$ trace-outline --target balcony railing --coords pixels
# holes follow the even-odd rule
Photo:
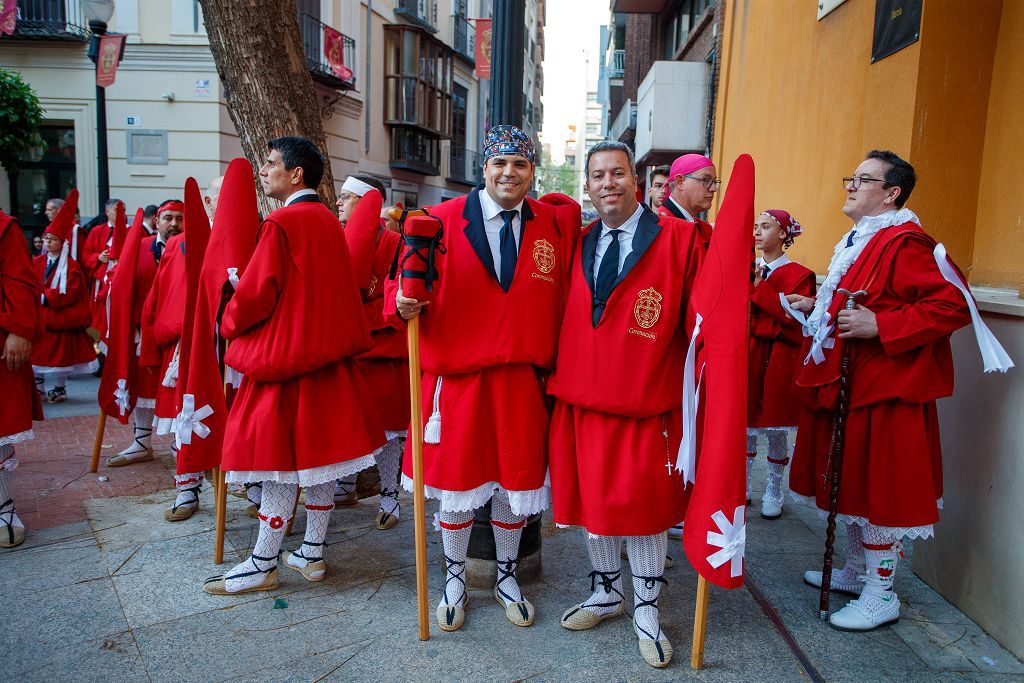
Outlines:
[[[437,33],[437,7],[436,0],[399,0],[394,10],[395,15],[399,16],[433,33]]]
[[[471,63],[475,65],[475,31],[471,22],[464,16],[460,14],[454,14],[452,17],[452,46],[456,54]]]
[[[617,140],[623,142],[631,143],[634,139],[637,119],[637,104],[630,100],[626,100],[623,104],[612,124],[609,126],[608,135],[609,139]]]
[[[308,67],[314,80],[335,89],[351,89],[355,87],[356,78],[355,74],[356,54],[355,40],[343,34],[343,63],[350,71],[350,75],[344,78],[333,70],[325,55],[324,42],[324,29],[326,25],[311,15],[301,14],[299,18],[300,32]]]
[[[391,129],[391,144],[389,164],[391,168],[406,170],[425,175],[440,175],[440,141],[438,137],[413,128],[396,126]]]
[[[623,78],[625,65],[625,50],[623,49],[612,51],[612,57],[607,68],[607,74],[609,79],[619,79]]]
[[[449,161],[448,181],[473,186],[482,182],[482,156],[479,152],[467,148],[452,146],[450,150]]]
[[[80,0],[17,0],[17,21],[14,36],[86,41],[90,35],[81,9]]]

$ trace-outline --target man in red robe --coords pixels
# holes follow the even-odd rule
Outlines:
[[[380,499],[375,525],[379,530],[389,530],[398,524],[400,513],[398,498],[398,479],[410,415],[409,374],[406,335],[401,326],[387,321],[384,316],[384,284],[402,241],[399,233],[386,229],[380,215],[386,189],[377,179],[367,176],[349,176],[343,185],[337,204],[363,302],[363,311],[371,332],[373,348],[358,357],[357,364],[373,394],[373,404],[382,422],[387,442],[376,458],[380,482]],[[335,503],[355,499],[355,476],[339,481],[335,493]]]
[[[139,247],[134,284],[132,315],[140,347],[142,339],[143,310],[157,274],[157,270],[171,239],[182,232],[184,202],[175,198],[161,203],[157,213],[157,232],[142,239]],[[128,354],[132,362],[137,364],[136,389],[137,399],[133,417],[134,423],[134,434],[132,443],[118,454],[107,460],[107,467],[124,466],[153,459],[152,436],[155,423],[154,413],[158,391],[162,377],[158,377],[158,369],[139,362],[139,347],[136,352]]]
[[[535,153],[532,139],[515,126],[499,125],[488,130],[484,145],[484,184],[467,195],[428,209],[443,224],[444,254],[437,253],[439,278],[433,285],[433,299],[427,304],[398,293],[395,300],[399,314],[406,320],[420,314],[423,406],[427,420],[423,458],[426,496],[440,500],[439,520],[447,568],[444,594],[435,614],[442,630],[455,631],[464,624],[466,603],[465,564],[475,509],[491,501],[491,520],[499,575],[494,595],[511,623],[525,627],[534,623],[534,606],[524,598],[515,578],[519,544],[527,516],[544,510],[549,505],[549,488],[546,482],[548,412],[545,404],[542,377],[552,368],[569,269],[560,256],[563,239],[574,239],[578,230],[562,230],[556,222],[554,208],[526,197],[535,171]],[[402,485],[412,491],[411,451],[407,447]]]
[[[746,465],[747,503],[751,501],[751,471],[757,453],[759,436],[764,436],[767,443],[767,477],[761,512],[762,519],[776,519],[781,516],[784,500],[782,481],[789,458],[789,432],[795,430],[802,409],[792,380],[799,365],[797,358],[803,338],[800,324],[788,315],[781,304],[780,294],[813,296],[816,283],[815,272],[789,259],[785,252],[802,232],[802,227],[787,211],[769,208],[757,217],[754,227],[755,247],[762,253],[755,265],[755,282],[750,304],[748,384],[747,461]]]
[[[3,408],[0,412],[0,547],[8,548],[19,545],[24,541],[25,527],[16,512],[13,497],[13,471],[17,466],[14,445],[33,438],[32,421],[44,419],[39,397],[34,387],[30,358],[33,340],[37,338],[40,326],[40,289],[33,271],[27,245],[17,220],[0,210],[0,393],[3,397]]]
[[[77,205],[78,193],[74,189],[44,232],[44,253],[36,257],[33,264],[37,279],[43,289],[42,302],[43,335],[32,351],[32,363],[37,389],[43,394],[46,376],[53,378],[53,386],[46,394],[48,404],[66,401],[66,381],[71,374],[90,373],[99,368],[92,341],[87,332],[91,318],[86,277],[78,263],[69,253],[74,211]]]
[[[104,212],[108,220],[105,224],[96,225],[89,232],[82,249],[81,262],[89,281],[92,318],[92,325],[104,338],[106,325],[106,293],[109,283],[105,275],[109,258],[109,250],[112,245],[117,206],[121,200],[112,197],[104,204]]]
[[[228,416],[221,463],[228,483],[263,482],[259,532],[252,556],[226,573],[205,582],[204,591],[221,596],[278,587],[278,555],[299,487],[306,487],[307,528],[301,548],[285,555],[285,567],[301,573],[309,581],[322,581],[328,569],[323,556],[335,480],[373,465],[373,455],[384,443],[384,435],[372,412],[364,410],[370,395],[352,358],[371,346],[348,251],[336,218],[322,203],[314,190],[321,182],[325,160],[311,141],[298,137],[282,137],[268,142],[268,158],[259,171],[266,194],[286,205],[270,214],[262,224],[255,252],[222,316],[220,332],[230,341],[223,361],[245,375]]]
[[[838,501],[839,520],[846,523],[848,544],[846,566],[831,575],[831,589],[860,596],[829,618],[837,629],[864,631],[898,620],[900,602],[894,591],[894,576],[903,539],[931,537],[942,494],[941,454],[935,400],[953,393],[953,369],[949,339],[952,332],[970,322],[969,305],[955,283],[964,284],[944,255],[937,259],[936,243],[921,227],[917,216],[904,206],[916,183],[914,167],[890,151],[870,151],[851,178],[843,179],[847,197],[842,211],[855,225],[839,242],[816,299],[793,294],[787,298],[796,311],[809,312],[797,381],[808,408],[801,417],[790,478],[791,491],[827,511],[830,497],[830,451],[842,356],[849,350],[849,397]],[[822,572],[807,571],[803,579],[820,588]],[[848,296],[840,290],[860,293],[852,310],[844,310]]]
[[[547,389],[556,399],[549,439],[554,522],[584,527],[598,585],[592,596],[564,613],[561,625],[570,630],[585,630],[624,612],[619,550],[625,537],[634,586],[634,625],[643,658],[655,668],[669,665],[672,647],[659,626],[657,601],[662,583],[667,545],[667,529],[685,515],[687,496],[684,479],[673,467],[682,437],[683,364],[687,347],[686,305],[704,253],[694,223],[658,215],[636,200],[637,179],[631,150],[624,143],[603,141],[593,148],[587,157],[587,189],[600,219],[586,228],[575,251],[569,299],[559,341],[557,365]]]
[[[706,250],[712,236],[712,225],[698,216],[709,209],[720,184],[714,164],[708,157],[700,154],[687,154],[675,159],[670,168],[668,181],[669,193],[664,199],[658,210],[659,214],[679,218],[696,224],[700,235],[700,241]]]

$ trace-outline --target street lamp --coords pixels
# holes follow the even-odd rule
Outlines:
[[[110,195],[109,182],[106,112],[105,97],[105,88],[97,84],[96,89],[97,115],[97,153],[98,175],[98,210],[101,214]],[[98,59],[100,38],[107,32],[107,25],[113,15],[115,7],[115,0],[82,0],[81,6],[88,23],[91,34],[87,55],[95,65]]]

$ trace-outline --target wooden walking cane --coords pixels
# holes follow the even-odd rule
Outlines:
[[[852,349],[852,340],[845,340],[840,369],[839,389],[827,470],[823,484],[830,483],[828,515],[819,604],[819,619],[823,621],[828,620],[831,577],[833,568],[833,549],[835,537],[838,498],[844,446],[846,421],[849,411],[849,367]],[[857,297],[867,295],[866,291],[851,292],[839,287],[838,292],[846,295],[845,310],[852,310],[855,306]]]
[[[225,473],[219,466],[213,469],[215,501],[215,564],[223,564],[224,546],[226,519],[226,490]]]
[[[96,473],[98,468],[100,453],[105,432],[105,426],[107,415],[105,411],[101,409],[95,437],[91,460],[90,469],[90,473]]]
[[[410,437],[412,441],[412,457],[414,492],[414,533],[417,588],[417,607],[419,634],[419,639],[423,641],[429,640],[430,633],[428,612],[425,507],[423,464],[423,432],[419,346],[419,315],[407,321],[411,411],[410,428]]]
[[[691,654],[691,668],[696,669],[702,669],[704,665],[704,651],[710,590],[709,582],[702,575],[698,575],[697,594],[695,613],[693,638]]]

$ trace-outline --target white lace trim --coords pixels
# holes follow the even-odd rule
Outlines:
[[[18,459],[14,455],[13,447],[10,456],[0,461],[0,470],[5,470],[11,472],[13,472],[18,466],[20,464]]]
[[[383,449],[376,449],[373,453],[350,460],[338,463],[296,471],[226,471],[226,483],[235,483],[239,484],[264,482],[269,481],[294,484],[304,487],[331,482],[357,473],[374,465],[375,461],[375,455]]]
[[[757,435],[765,432],[776,431],[788,432],[797,430],[797,426],[784,426],[780,427],[747,427],[747,436]]]
[[[890,211],[876,216],[864,217],[849,231],[842,236],[836,245],[828,269],[827,276],[818,289],[814,308],[807,318],[809,336],[815,336],[831,304],[836,287],[876,233],[883,229],[908,222],[913,222],[920,225],[920,220],[911,210],[904,208],[897,211]],[[847,248],[846,243],[852,230],[856,230],[852,245]]]
[[[95,372],[99,367],[98,361],[95,359],[86,363],[81,363],[69,366],[60,367],[50,366],[40,366],[34,365],[32,366],[34,374],[82,374]]]
[[[547,477],[543,486],[537,489],[522,491],[505,490],[498,482],[489,482],[468,491],[451,491],[424,486],[425,498],[440,500],[440,510],[448,512],[470,512],[484,505],[495,493],[502,491],[507,492],[512,514],[528,516],[542,512],[550,507],[550,481]],[[413,480],[403,473],[402,478],[403,488],[409,492],[413,492]]]
[[[860,526],[870,525],[898,538],[925,539],[934,536],[934,525],[928,525],[912,527],[886,527],[878,525],[874,525],[865,517],[841,514],[837,514],[837,523],[854,524]],[[828,518],[828,511],[817,508],[817,504],[815,499],[789,491],[789,495],[793,501],[816,508],[819,518],[823,520]],[[941,497],[936,503],[937,507],[941,510],[942,504]]]
[[[408,430],[398,430],[400,431],[385,430],[385,435],[387,442],[397,438],[407,438]]]
[[[136,402],[136,408],[151,409],[155,409],[156,402],[156,398],[138,398]]]
[[[13,434],[4,436],[0,436],[0,446],[28,441],[34,439],[34,433],[32,429],[28,429],[28,430]]]

